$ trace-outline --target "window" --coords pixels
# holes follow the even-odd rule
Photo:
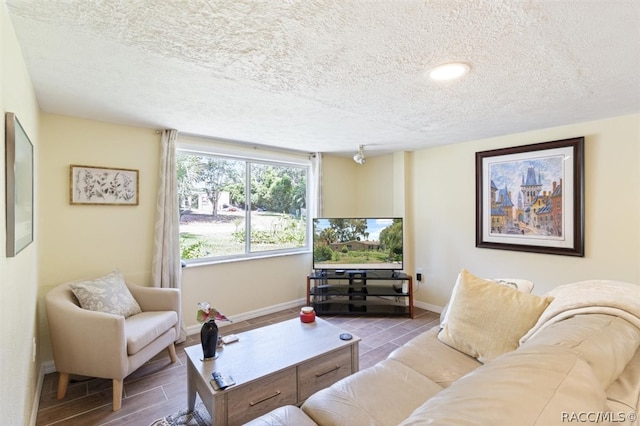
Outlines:
[[[178,150],[176,158],[178,191],[180,207],[180,242],[181,258],[188,263],[193,263],[216,260],[233,259],[303,251],[308,251],[307,186],[310,166],[306,161],[290,162],[279,162],[272,159],[262,160],[183,150]]]

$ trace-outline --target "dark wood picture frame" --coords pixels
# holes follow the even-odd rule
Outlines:
[[[33,163],[33,146],[28,136],[24,130],[15,114],[11,112],[5,112],[5,170],[6,220],[6,257],[14,257],[33,241],[33,193],[34,168]]]
[[[486,151],[476,152],[476,247],[584,257],[584,137],[567,139]]]

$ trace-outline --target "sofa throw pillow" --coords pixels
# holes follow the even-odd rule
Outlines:
[[[516,290],[508,286],[499,285],[495,282],[477,277],[463,269],[454,288],[445,321],[438,335],[440,341],[485,363],[505,353],[516,349],[522,336],[535,325],[539,317],[551,301],[552,297],[543,297]]]
[[[76,282],[70,284],[71,290],[78,300],[81,307],[85,309],[128,317],[141,312],[141,308],[130,292],[125,283],[123,276],[118,271],[114,271],[107,275],[93,280]]]
[[[503,278],[498,279],[491,279],[501,285],[509,286],[517,290],[528,293],[531,293],[534,287],[534,283],[532,281],[521,279]]]
[[[534,287],[534,283],[532,281],[523,279],[499,278],[501,279],[489,279],[501,285],[508,286],[522,292],[531,293]],[[441,327],[445,324],[447,315],[448,307],[451,303],[451,299],[443,308],[441,312],[440,319]],[[458,280],[459,280],[461,275],[459,273]]]

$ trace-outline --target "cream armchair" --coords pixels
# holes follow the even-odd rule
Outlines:
[[[175,342],[179,336],[180,300],[180,292],[176,289],[152,288],[126,284],[133,297],[138,303],[142,311],[127,318],[123,316],[83,309],[71,289],[71,282],[53,288],[46,296],[46,308],[54,359],[59,378],[57,396],[59,400],[65,397],[70,374],[111,379],[113,383],[113,412],[121,408],[124,378],[161,351],[166,348],[172,363],[176,361]]]

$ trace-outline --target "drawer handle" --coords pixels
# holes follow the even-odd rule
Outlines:
[[[323,376],[334,372],[340,369],[340,366],[335,366],[334,368],[330,370],[323,373],[316,373],[316,378],[322,377]]]
[[[281,394],[281,391],[276,391],[274,394],[263,398],[255,402],[250,402],[250,406],[252,407],[256,405],[266,401],[277,396]]]

